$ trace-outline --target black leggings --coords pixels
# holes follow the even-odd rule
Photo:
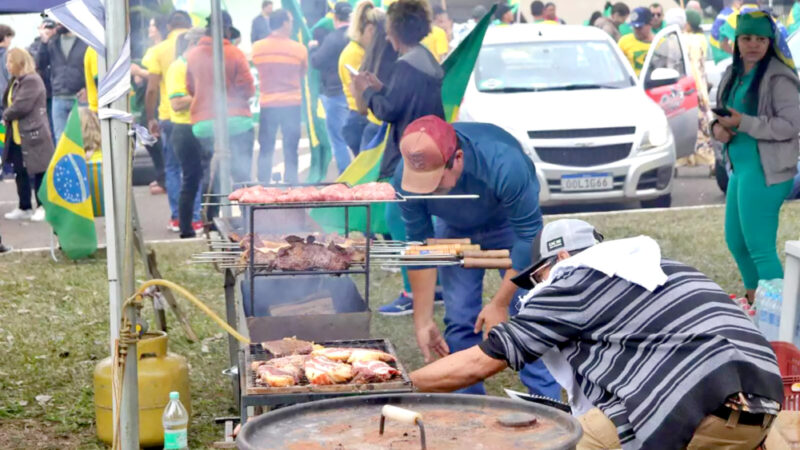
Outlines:
[[[32,210],[31,192],[32,190],[36,199],[37,206],[42,206],[38,196],[38,192],[43,180],[45,172],[30,175],[24,165],[23,157],[20,146],[14,142],[12,137],[8,135],[8,162],[12,164],[14,168],[16,187],[19,200],[19,209],[24,210]]]

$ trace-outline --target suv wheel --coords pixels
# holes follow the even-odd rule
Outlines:
[[[671,205],[671,192],[670,194],[666,194],[651,200],[642,200],[640,205],[644,208],[669,208]]]

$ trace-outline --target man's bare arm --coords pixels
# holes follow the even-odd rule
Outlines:
[[[506,368],[508,364],[504,361],[492,358],[487,355],[477,346],[473,347],[450,355],[411,373],[410,377],[412,382],[419,391],[426,392],[451,392],[471,385],[490,377]]]

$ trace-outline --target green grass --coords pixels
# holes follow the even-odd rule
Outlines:
[[[92,376],[94,365],[108,355],[108,311],[106,267],[103,256],[79,263],[65,262],[53,263],[45,254],[15,254],[0,257],[0,448],[94,448],[103,446],[95,439]],[[737,269],[725,245],[723,235],[723,207],[697,210],[598,215],[585,217],[610,239],[645,234],[661,243],[663,256],[680,260],[699,268],[729,292],[743,293]],[[223,431],[212,422],[215,417],[235,415],[229,380],[220,374],[228,362],[227,343],[216,324],[182,300],[196,334],[208,344],[188,343],[173,317],[169,317],[171,331],[170,350],[188,358],[191,368],[191,386],[194,415],[191,431],[191,448],[203,447],[220,438]],[[224,318],[222,276],[208,267],[188,264],[192,253],[204,250],[200,243],[156,245],[160,269],[165,277],[186,287]],[[406,367],[412,369],[422,366],[422,360],[416,347],[411,317],[387,318],[375,315],[372,322],[372,335],[388,338],[395,344]],[[392,300],[400,290],[400,275],[375,270],[371,284],[373,308]],[[786,205],[782,213],[778,247],[781,253],[786,239],[800,239],[800,202]],[[503,387],[520,387],[513,372],[507,371],[486,383],[491,394],[500,394]],[[489,273],[484,296],[488,299],[500,281],[496,273]],[[34,398],[39,395],[53,396],[50,401],[41,406]],[[143,313],[151,320],[152,312],[148,306]],[[437,309],[437,316],[440,320],[442,311]]]

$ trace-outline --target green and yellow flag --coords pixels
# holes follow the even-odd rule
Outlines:
[[[442,99],[446,120],[451,123],[456,121],[458,117],[458,110],[462,101],[481,48],[486,32],[492,21],[497,5],[496,3],[484,16],[473,29],[442,64],[445,74],[442,85]]]
[[[0,122],[0,148],[5,143],[6,133],[6,128],[5,124],[1,121]]]
[[[64,132],[60,138],[54,155],[50,162],[38,194],[46,213],[46,220],[50,223],[58,237],[63,252],[71,259],[79,259],[93,254],[97,248],[97,241],[92,203],[87,175],[87,167],[85,159],[77,101],[69,116]]]
[[[327,174],[327,170],[332,158],[330,143],[327,134],[324,115],[319,96],[321,85],[320,72],[310,67],[301,85],[303,118],[306,123],[311,155],[311,162],[307,183],[316,183],[324,180]],[[293,16],[295,29],[293,33],[297,41],[307,46],[311,39],[311,33],[302,13],[297,0],[281,0],[282,7],[290,12]]]

